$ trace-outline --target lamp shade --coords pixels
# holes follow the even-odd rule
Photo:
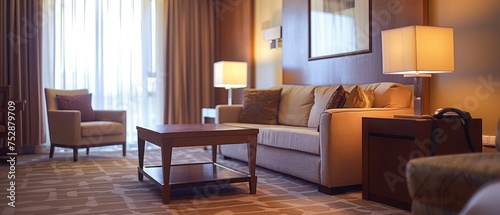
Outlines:
[[[221,61],[218,62],[214,63],[214,87],[222,87],[227,89],[236,88],[243,88],[247,86],[247,62]]]
[[[454,51],[453,28],[426,26],[410,26],[400,28],[382,31],[382,44],[383,74],[403,74],[407,77],[429,77],[433,73],[450,73],[454,71]]]

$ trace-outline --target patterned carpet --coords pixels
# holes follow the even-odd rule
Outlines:
[[[361,199],[361,192],[330,196],[318,192],[316,185],[293,177],[281,174],[262,168],[257,168],[258,183],[256,195],[248,194],[248,183],[239,183],[224,185],[172,190],[171,203],[167,205],[161,204],[161,190],[146,178],[141,183],[137,179],[137,151],[129,151],[126,157],[122,157],[120,152],[92,152],[87,156],[82,150],[78,162],[72,162],[72,153],[55,153],[54,159],[49,159],[47,154],[25,155],[18,157],[15,173],[16,192],[15,197],[15,208],[8,206],[7,190],[10,186],[6,176],[10,166],[0,165],[0,173],[5,175],[0,176],[0,214],[166,214],[194,215],[205,214],[227,215],[232,214],[283,214],[291,215],[308,214],[389,214],[393,215],[410,213],[392,207]],[[173,163],[179,163],[208,161],[211,153],[200,148],[176,148],[173,155]],[[160,164],[160,151],[152,149],[146,152],[146,165]],[[220,162],[246,172],[246,164],[233,160],[223,160]]]

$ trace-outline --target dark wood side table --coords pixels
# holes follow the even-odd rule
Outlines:
[[[465,132],[460,120],[443,120],[421,119],[395,118],[363,118],[362,121],[362,184],[362,199],[374,201],[410,211],[412,200],[409,194],[406,181],[406,164],[411,159],[430,155],[431,138],[434,137],[436,144],[435,156],[450,154],[467,153],[471,152],[467,146]],[[469,122],[469,129],[472,143],[476,152],[481,152],[482,148],[482,119],[471,119]]]
[[[219,124],[174,124],[170,125],[160,125],[148,128],[146,127],[137,126],[138,136],[138,180],[142,181],[144,175],[161,187],[163,204],[168,204],[170,199],[170,190],[176,188],[200,186],[210,183],[225,183],[248,182],[250,193],[255,195],[256,191],[257,177],[255,174],[256,162],[257,135],[259,130],[255,129],[223,125]],[[247,143],[249,172],[245,173],[232,169],[221,164],[217,163],[217,149],[216,145],[225,144],[238,144],[241,143]],[[200,146],[204,146],[207,145],[212,145],[212,162],[191,164],[171,165],[172,153],[173,147]],[[161,148],[162,165],[157,166],[144,166],[145,142],[147,141],[158,146]]]

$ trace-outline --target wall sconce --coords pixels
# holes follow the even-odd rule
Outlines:
[[[279,26],[270,28],[264,30],[264,40],[269,41],[270,41],[270,49],[278,48],[279,46],[279,42],[282,36],[282,31],[281,26]]]

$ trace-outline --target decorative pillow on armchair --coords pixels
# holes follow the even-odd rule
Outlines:
[[[239,117],[239,121],[246,123],[269,124],[277,124],[277,120],[279,105],[281,94],[282,88],[278,89],[263,90],[251,89],[244,89],[244,96],[243,107]]]
[[[374,91],[372,90],[363,90],[358,86],[356,86],[349,94],[345,103],[344,107],[347,108],[369,108],[373,107],[374,99]]]
[[[95,120],[95,114],[91,105],[91,102],[92,94],[83,94],[81,95],[56,95],[57,102],[59,110],[77,110],[81,112],[81,120],[82,122]]]

